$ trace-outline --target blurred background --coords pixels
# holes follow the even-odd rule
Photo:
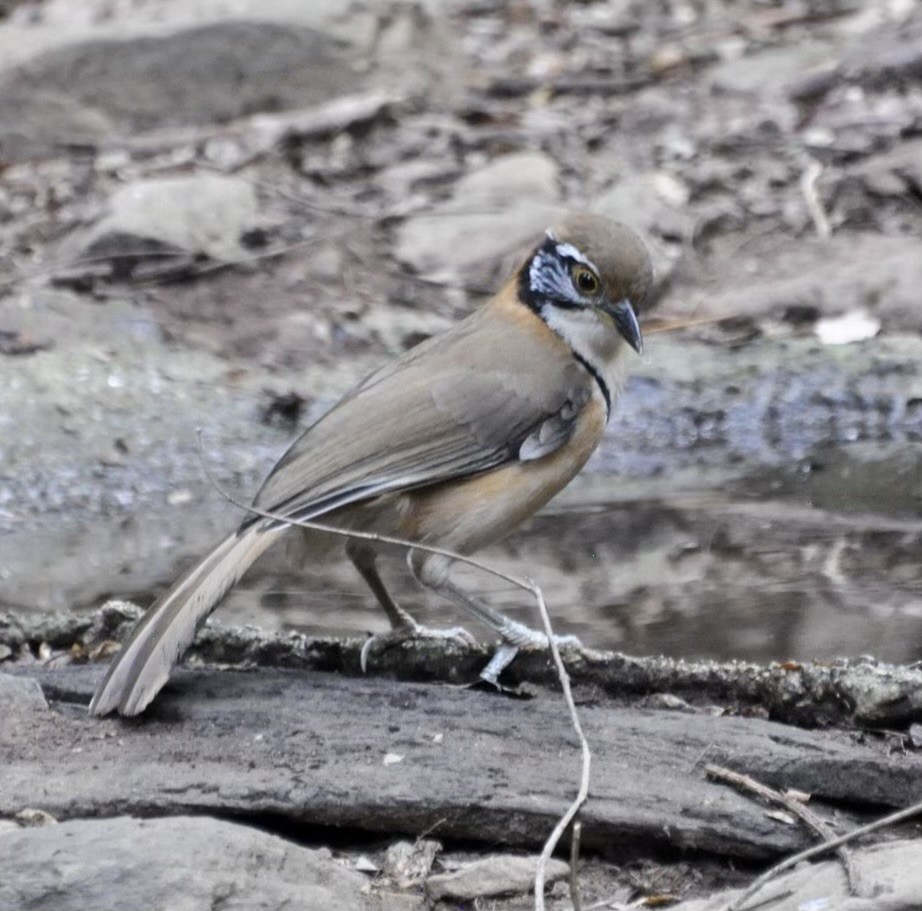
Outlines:
[[[633,653],[795,660],[869,654],[898,662],[922,658],[922,10],[916,0],[599,0],[595,2],[333,0],[0,0],[0,610],[88,610],[117,595],[145,605],[240,517],[203,474],[203,460],[223,488],[247,498],[293,437],[365,373],[464,315],[493,292],[540,233],[566,211],[593,209],[641,230],[655,255],[657,299],[645,315],[647,347],[590,468],[549,509],[484,558],[542,583],[559,631]],[[327,558],[293,567],[281,552],[264,559],[224,603],[219,621],[338,634],[384,629],[383,617],[348,563]],[[412,612],[431,625],[458,621],[393,560],[385,573]],[[522,595],[465,569],[465,580],[518,619],[538,624]]]

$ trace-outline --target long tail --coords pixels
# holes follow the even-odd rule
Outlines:
[[[266,528],[267,523],[259,523],[225,539],[189,570],[148,610],[108,669],[89,706],[92,715],[103,715],[115,710],[124,715],[135,715],[143,711],[166,682],[171,671],[194,640],[196,631],[228,591],[255,561],[287,529],[283,527]]]

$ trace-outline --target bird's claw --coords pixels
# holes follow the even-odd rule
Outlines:
[[[463,646],[474,646],[478,643],[474,636],[462,627],[455,627],[444,629],[434,629],[414,623],[412,626],[397,628],[384,633],[377,633],[369,636],[363,644],[360,654],[360,666],[362,673],[367,673],[368,658],[372,650],[378,648],[386,648],[413,640],[453,640]]]
[[[514,646],[518,648],[528,648],[544,650],[549,648],[548,636],[543,632],[538,631],[507,618],[507,622],[499,631],[505,645]],[[582,644],[576,635],[555,635],[553,639],[555,644],[561,649],[582,648]]]
[[[510,621],[501,631],[502,641],[490,661],[480,674],[481,680],[500,689],[499,677],[514,659],[521,649],[547,650],[549,646],[548,637],[544,633],[536,631],[514,621]],[[576,635],[554,635],[553,640],[559,649],[566,650],[584,648],[581,642]]]

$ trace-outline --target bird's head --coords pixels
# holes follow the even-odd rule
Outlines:
[[[642,352],[643,340],[636,313],[645,300],[652,283],[652,264],[644,245],[634,232],[625,226],[601,215],[572,215],[550,230],[523,266],[519,276],[519,288],[523,300],[553,328],[568,340],[575,333],[613,329],[638,353]]]

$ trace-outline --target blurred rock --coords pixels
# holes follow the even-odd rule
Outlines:
[[[870,89],[879,90],[917,82],[922,74],[922,21],[916,9],[916,15],[899,22],[889,22],[868,32],[814,69],[799,73],[787,81],[789,97],[800,103],[816,102],[842,83],[857,84]]]
[[[396,246],[396,256],[419,273],[429,273],[437,269],[453,278],[474,272],[481,277],[496,270],[506,257],[518,254],[523,246],[536,242],[544,230],[552,226],[562,213],[558,200],[558,167],[552,159],[540,152],[522,152],[501,157],[458,180],[449,201],[405,222],[399,230]]]
[[[11,24],[0,31],[0,159],[19,159],[58,154],[75,145],[94,146],[143,130],[226,121],[248,114],[308,107],[360,89],[366,82],[450,96],[457,72],[456,51],[444,32],[443,15],[429,5],[377,0],[356,11],[335,3],[274,2],[162,4],[159,13],[138,11],[128,24],[104,15],[91,22],[74,22],[79,14],[52,7],[40,29]]]
[[[806,911],[810,909],[847,909],[851,911],[908,911],[919,908],[919,897],[922,892],[922,839],[896,841],[865,848],[851,846],[853,863],[858,873],[858,895],[851,894],[842,863],[838,858],[813,864],[805,863],[793,871],[779,876],[768,884],[753,897],[746,907],[771,907],[773,911]],[[743,889],[717,893],[709,898],[690,901],[671,906],[674,911],[717,911],[726,907],[743,893]]]
[[[129,264],[145,257],[145,253],[183,252],[195,256],[206,256],[219,261],[230,261],[244,254],[239,238],[258,224],[257,199],[253,184],[241,179],[205,173],[189,176],[143,180],[128,185],[117,191],[110,199],[107,214],[79,243],[81,258],[117,257],[122,271],[130,271]]]
[[[421,838],[414,841],[398,841],[388,847],[381,865],[381,873],[391,881],[399,890],[411,887],[429,874],[436,857],[442,849],[441,843],[432,839]]]
[[[48,827],[24,829],[5,839],[0,858],[0,908],[31,908],[35,911],[83,911],[90,908],[181,908],[185,911],[204,911],[218,907],[228,911],[257,911],[281,908],[322,908],[326,911],[362,911],[370,906],[359,894],[366,878],[339,865],[325,852],[311,850],[251,828],[208,817],[180,817],[143,820],[125,817],[111,819],[71,821]]]
[[[880,93],[867,91],[855,86],[843,85],[834,89],[811,116],[809,130],[804,131],[806,143],[821,161],[846,161],[892,147],[904,137],[917,134],[922,126],[922,95],[917,92],[901,92],[893,89]]]
[[[874,32],[847,52],[842,58],[840,71],[846,79],[868,86],[879,87],[922,79],[922,18],[917,15],[915,20],[896,24],[889,24]]]
[[[36,828],[57,825],[59,820],[56,817],[44,810],[37,808],[27,808],[15,814],[15,817],[20,826],[27,828]]]
[[[699,288],[685,288],[675,306],[702,316],[740,316],[780,318],[789,307],[805,305],[816,308],[818,316],[835,316],[850,311],[864,309],[880,320],[885,330],[922,330],[922,310],[919,306],[919,289],[922,285],[922,264],[918,239],[910,236],[888,237],[868,232],[836,235],[827,242],[810,239],[784,241],[777,244],[770,258],[744,257],[728,260],[719,279],[712,279]]]
[[[785,87],[800,73],[824,62],[829,56],[828,45],[812,42],[788,43],[782,47],[750,54],[726,61],[712,68],[707,75],[707,81],[713,90],[719,92],[763,95],[768,94],[782,95]]]
[[[58,48],[0,76],[0,149],[4,157],[14,158],[53,153],[66,145],[102,143],[116,135],[154,128],[226,120],[254,111],[315,103],[354,89],[359,81],[342,52],[322,32],[261,22],[230,22],[202,26],[168,35],[141,35],[130,39],[102,38]]]
[[[38,710],[47,710],[48,706],[41,689],[36,681],[4,674],[0,674],[0,717],[8,718],[12,712],[26,712]]]
[[[922,140],[917,139],[898,146],[887,152],[860,162],[846,173],[852,176],[859,176],[868,192],[876,196],[891,197],[908,197],[915,192],[922,192]]]
[[[495,855],[471,863],[456,871],[429,877],[426,883],[426,894],[433,902],[442,899],[469,900],[485,897],[526,893],[532,891],[538,858],[513,855]],[[569,868],[567,863],[551,858],[546,865],[545,881],[549,884],[567,875]]]

